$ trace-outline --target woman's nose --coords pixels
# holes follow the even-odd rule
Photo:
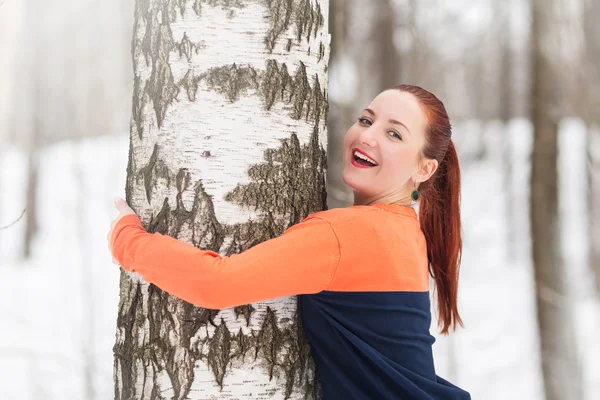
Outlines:
[[[376,147],[375,131],[372,126],[367,129],[366,129],[360,133],[359,139],[360,143],[366,146],[372,147]]]

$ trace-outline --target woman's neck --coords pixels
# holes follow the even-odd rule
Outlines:
[[[362,205],[385,204],[393,204],[405,206],[411,206],[412,202],[411,196],[402,195],[398,195],[371,197],[365,197],[354,191],[354,205],[357,206]]]

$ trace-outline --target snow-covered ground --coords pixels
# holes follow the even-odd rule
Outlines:
[[[92,400],[113,398],[112,374],[113,362],[112,354],[118,299],[118,269],[111,261],[105,237],[114,214],[112,199],[115,195],[124,196],[128,143],[127,135],[102,137],[82,142],[59,143],[44,151],[41,159],[38,213],[40,225],[31,260],[19,262],[24,226],[23,220],[0,233],[0,327],[0,399],[13,400]],[[535,312],[533,274],[529,255],[528,194],[528,156],[531,145],[531,128],[527,121],[515,120],[505,129],[498,123],[463,123],[455,128],[456,142],[463,157],[463,219],[465,232],[460,301],[465,327],[450,337],[439,337],[434,347],[438,373],[470,391],[474,399],[497,400],[543,400]],[[585,400],[600,399],[600,342],[596,334],[600,329],[600,308],[595,298],[586,264],[586,229],[585,132],[579,121],[567,120],[561,125],[561,203],[565,257],[567,261],[573,313],[578,335],[584,374]],[[4,148],[0,153],[0,226],[7,225],[20,215],[24,207],[26,155],[13,148]],[[512,178],[508,182],[501,149],[508,144]],[[480,160],[472,157],[478,145],[483,152]],[[86,376],[91,376],[91,383],[86,383]]]

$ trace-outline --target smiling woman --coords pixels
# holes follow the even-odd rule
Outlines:
[[[427,117],[414,95],[400,90],[389,90],[383,92],[373,100],[346,134],[344,143],[345,158],[343,178],[345,183],[353,189],[355,198],[355,205],[364,205],[378,202],[411,205],[411,193],[420,182],[424,182],[434,174],[438,166],[438,160],[420,157],[421,150],[426,142],[426,136]]]
[[[433,338],[430,333],[429,273],[435,278],[442,333],[447,333],[461,322],[457,307],[457,289],[461,248],[459,204],[460,174],[448,117],[442,102],[425,90],[416,86],[402,85],[382,93],[374,99],[347,133],[344,142],[345,159],[344,180],[354,191],[355,203],[353,207],[317,212],[285,231],[282,236],[260,243],[240,254],[224,257],[213,251],[203,250],[160,233],[148,234],[135,214],[124,204],[119,205],[120,214],[109,234],[110,248],[118,262],[127,270],[141,274],[145,280],[186,301],[206,308],[221,309],[284,296],[299,295],[302,322],[311,346],[324,399],[451,399],[456,400],[471,399],[468,393],[436,375],[432,351]],[[423,191],[419,218],[410,204],[417,187]]]

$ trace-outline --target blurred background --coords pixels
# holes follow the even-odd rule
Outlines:
[[[439,336],[434,322],[432,332],[438,339],[434,347],[438,374],[470,391],[474,399],[600,399],[600,24],[600,0],[330,0],[329,140],[328,201],[330,208],[352,204],[352,196],[341,180],[341,142],[347,129],[377,93],[400,82],[420,85],[437,95],[445,104],[453,123],[453,136],[462,163],[464,244],[459,307],[466,326],[447,338]],[[133,77],[130,49],[133,20],[133,0],[54,0],[0,0],[0,229],[0,302],[0,399],[113,399],[113,355],[118,297],[119,270],[111,262],[105,238],[114,215],[112,196],[124,196]],[[542,209],[557,201],[559,213],[557,219],[532,223],[531,212]],[[574,389],[569,395],[553,396],[551,382],[566,372]],[[542,274],[533,261],[535,251],[553,255],[551,273]],[[535,249],[536,237],[552,231],[558,239],[555,248]],[[540,298],[557,310],[550,318],[538,304]],[[544,335],[555,341],[551,353],[540,348]],[[531,188],[539,192],[540,204],[530,204]],[[542,190],[557,185],[556,199]],[[543,135],[542,146],[535,147],[534,134]],[[558,134],[557,147],[547,141]]]

